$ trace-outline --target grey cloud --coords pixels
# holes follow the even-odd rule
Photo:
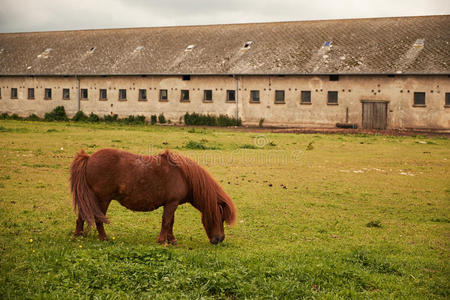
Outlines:
[[[160,26],[193,25],[257,22],[328,19],[352,18],[417,15],[450,14],[450,7],[447,0],[380,0],[376,1],[348,0],[307,0],[246,0],[232,0],[224,1],[202,0],[100,0],[93,1],[85,0],[69,0],[65,1],[51,0],[32,1],[28,0],[1,0],[0,11],[0,32],[10,32],[80,29]]]

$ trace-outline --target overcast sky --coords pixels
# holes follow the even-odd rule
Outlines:
[[[0,0],[0,32],[14,32],[104,28],[143,27],[237,23],[306,20],[356,18],[450,14],[450,0],[217,0],[64,0]]]

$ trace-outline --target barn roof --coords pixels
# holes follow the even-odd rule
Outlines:
[[[142,28],[66,31],[0,34],[0,75],[76,75],[189,74],[401,74],[449,74],[450,32],[450,15],[363,19],[308,21],[220,25]]]

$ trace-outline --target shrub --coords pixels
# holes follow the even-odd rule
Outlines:
[[[135,121],[135,119],[134,115],[129,115],[127,118],[123,119],[124,123],[129,124],[133,124]]]
[[[41,118],[37,116],[37,115],[33,113],[34,114],[32,114],[25,118],[25,120],[32,121],[40,121],[41,119]]]
[[[15,114],[12,114],[9,118],[13,120],[22,120],[23,118],[19,116],[20,115],[13,113]]]
[[[226,115],[221,115],[217,116],[206,114],[208,115],[202,115],[195,113],[191,113],[193,114],[186,113],[184,116],[184,123],[187,125],[195,125],[218,126],[240,126],[241,124],[241,119],[237,120],[233,118]]]
[[[118,115],[116,114],[112,115],[104,115],[104,118],[103,118],[105,122],[117,122],[118,120]]]
[[[263,126],[264,121],[265,119],[264,118],[260,118],[259,123],[259,127],[262,128]]]
[[[155,115],[151,115],[151,119],[150,122],[151,120],[151,125],[155,125],[157,122],[157,116]]]
[[[139,115],[135,117],[135,123],[138,124],[145,124],[146,122],[145,116],[143,115]]]
[[[3,113],[0,115],[0,119],[4,120],[9,119],[9,114],[5,113]]]
[[[219,115],[219,116],[217,120],[217,125],[220,126],[241,126],[241,119],[236,119],[227,115]]]
[[[78,122],[79,121],[86,121],[88,120],[88,116],[82,111],[78,111],[72,118],[72,121]]]
[[[100,117],[92,112],[91,112],[88,117],[87,120],[89,122],[98,122],[100,121]]]
[[[65,110],[64,106],[58,106],[49,113],[46,113],[44,119],[47,121],[67,121],[68,119]]]
[[[161,113],[158,117],[158,121],[161,125],[162,124],[166,123],[166,119],[164,115],[162,114]]]
[[[146,123],[145,116],[141,115],[136,116],[132,115],[129,115],[127,118],[123,119],[124,123],[129,125],[136,124],[144,124]]]

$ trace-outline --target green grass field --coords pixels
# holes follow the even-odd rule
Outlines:
[[[0,121],[0,298],[234,298],[326,298],[399,298],[448,299],[450,295],[449,235],[450,225],[450,140],[445,138],[375,136],[361,135],[313,135],[240,132],[226,129],[168,127],[46,122]],[[83,237],[72,237],[75,221],[69,188],[69,166],[75,153],[82,148],[91,153],[105,147],[112,147],[143,154],[153,154],[168,148],[194,158],[211,173],[232,197],[238,209],[238,222],[233,228],[227,227],[225,242],[217,246],[210,244],[201,224],[200,213],[188,204],[179,207],[176,213],[174,231],[179,244],[167,248],[156,244],[162,210],[144,213],[131,212],[114,201],[107,212],[112,224],[105,226],[109,241],[99,242],[95,229]]]

